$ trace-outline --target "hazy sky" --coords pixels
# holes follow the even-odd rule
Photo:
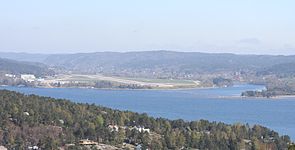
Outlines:
[[[0,52],[13,52],[54,53],[92,52],[97,51],[129,51],[152,50],[166,50],[212,52],[254,53],[257,54],[295,54],[295,0],[0,0]]]

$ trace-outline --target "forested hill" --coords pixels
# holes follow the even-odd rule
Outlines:
[[[9,52],[0,52],[0,57],[3,58],[14,60],[20,61],[31,62],[38,62],[42,63],[49,55],[50,54],[37,54],[25,53]]]
[[[108,75],[136,77],[161,78],[186,78],[190,79],[202,74],[240,72],[260,75],[271,74],[279,75],[282,71],[287,73],[283,75],[294,75],[295,73],[286,67],[278,67],[281,66],[285,66],[285,64],[295,64],[295,56],[283,56],[261,55],[247,55],[225,54],[216,54],[192,52],[155,51],[147,51],[145,52],[128,52],[124,53],[112,52],[85,53],[75,54],[60,54],[48,56],[44,61],[45,64],[52,66],[60,67],[79,73],[100,73]]]
[[[0,58],[0,72],[6,73],[19,74],[33,74],[37,76],[49,75],[55,73],[51,70],[49,70],[47,66],[43,64],[39,63],[26,62],[22,62],[13,60],[5,59]]]
[[[288,63],[277,64],[270,67],[269,67],[262,69],[260,69],[262,70],[256,73],[259,75],[268,75],[272,74],[281,75],[288,75],[292,74],[295,75],[295,60],[294,62]]]
[[[188,75],[193,75],[205,73],[206,74],[214,72],[244,71],[257,72],[261,74],[270,73],[277,73],[276,68],[285,70],[289,68],[277,68],[282,65],[295,63],[295,56],[269,55],[241,55],[222,53],[210,53],[188,52],[160,51],[143,51],[141,52],[105,52],[87,53],[65,54],[38,54],[16,53],[0,53],[1,57],[17,60],[40,62],[47,65],[82,73],[99,73],[115,75],[128,76],[136,75],[134,76],[161,77],[174,76],[176,77]]]
[[[105,52],[77,54],[53,55],[47,57],[44,62],[47,64],[74,68],[75,69],[80,69],[84,70],[89,68],[95,70],[101,67],[105,69],[109,68],[138,69],[142,68],[149,69],[169,69],[177,71],[177,70],[181,71],[181,69],[189,71],[204,71],[208,72],[212,71],[227,70],[252,69],[253,70],[268,67],[273,65],[278,64],[289,62],[295,62],[295,56],[281,56],[259,55],[246,55],[224,54],[211,54],[207,53],[185,52],[159,51],[152,51],[150,52],[129,52],[125,53]]]
[[[139,114],[127,111],[119,111],[88,104],[78,104],[65,100],[55,99],[33,95],[28,96],[18,93],[4,90],[0,90],[0,144],[10,149],[25,149],[29,146],[35,145],[43,149],[57,149],[60,147],[69,146],[66,148],[80,149],[82,146],[76,143],[82,139],[89,139],[97,142],[115,146],[119,148],[124,147],[123,143],[131,145],[140,145],[144,148],[153,149],[189,149],[189,148],[222,150],[233,149],[269,149],[274,150],[287,148],[287,143],[291,141],[288,136],[279,136],[278,133],[264,127],[258,125],[252,126],[238,124],[232,125],[228,125],[223,123],[209,122],[204,120],[188,122],[181,120],[169,120],[161,118],[156,119],[143,114]],[[141,132],[133,126],[140,126],[151,131]],[[108,125],[112,125],[111,129]]]

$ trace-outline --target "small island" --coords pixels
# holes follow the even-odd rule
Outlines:
[[[287,77],[283,78],[275,77],[272,76],[271,78],[264,78],[264,79],[263,83],[259,82],[253,82],[253,84],[261,84],[265,85],[266,89],[266,90],[247,91],[243,92],[241,95],[241,96],[248,97],[262,97],[271,98],[285,96],[294,96],[295,94],[295,80],[291,77]]]

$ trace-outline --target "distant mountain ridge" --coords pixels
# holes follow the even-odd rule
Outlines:
[[[154,51],[153,51],[146,52],[129,52],[125,53],[109,52],[87,53],[75,54],[51,55],[45,59],[44,63],[51,66],[57,66],[62,67],[76,71],[91,73],[124,74],[132,73],[137,74],[151,73],[153,72],[165,74],[169,72],[172,74],[193,74],[208,73],[224,71],[232,71],[249,70],[258,71],[263,70],[266,68],[270,68],[275,65],[290,63],[295,63],[295,56],[282,56],[260,55],[247,55],[225,54],[215,54],[191,52]]]
[[[37,76],[49,75],[54,73],[53,71],[48,69],[46,65],[39,63],[28,62],[18,61],[7,59],[0,58],[0,72],[6,73],[19,74],[33,74]]]
[[[162,73],[164,74],[168,72],[171,74],[189,74],[208,73],[224,71],[235,71],[248,70],[260,72],[277,65],[295,63],[295,56],[284,56],[280,55],[276,56],[270,55],[241,55],[225,53],[210,53],[188,52],[158,51],[144,51],[142,52],[105,52],[87,53],[65,54],[45,54],[40,56],[41,58],[37,59],[34,57],[38,57],[38,54],[32,54],[33,59],[30,60],[40,62],[50,66],[61,67],[73,71],[87,73],[103,73],[117,75],[131,74],[158,73]],[[30,54],[18,54],[26,57],[30,57]],[[16,53],[13,58],[18,58]],[[28,61],[28,58],[22,58]]]
[[[33,62],[38,62],[42,63],[50,54],[38,54],[28,53],[24,53],[8,52],[0,52],[0,58],[4,58],[14,60],[20,61]]]
[[[291,63],[287,63],[277,64],[267,68],[263,69],[256,74],[266,75],[273,74],[286,75],[291,74],[295,74],[295,62],[289,62]]]

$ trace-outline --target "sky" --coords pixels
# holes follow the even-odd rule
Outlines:
[[[253,54],[281,54],[286,55],[295,54],[295,0],[85,0],[87,1],[76,0],[0,0],[0,52],[56,53],[98,52],[105,51],[114,51],[118,52],[135,51],[165,50],[199,52],[222,53]]]

